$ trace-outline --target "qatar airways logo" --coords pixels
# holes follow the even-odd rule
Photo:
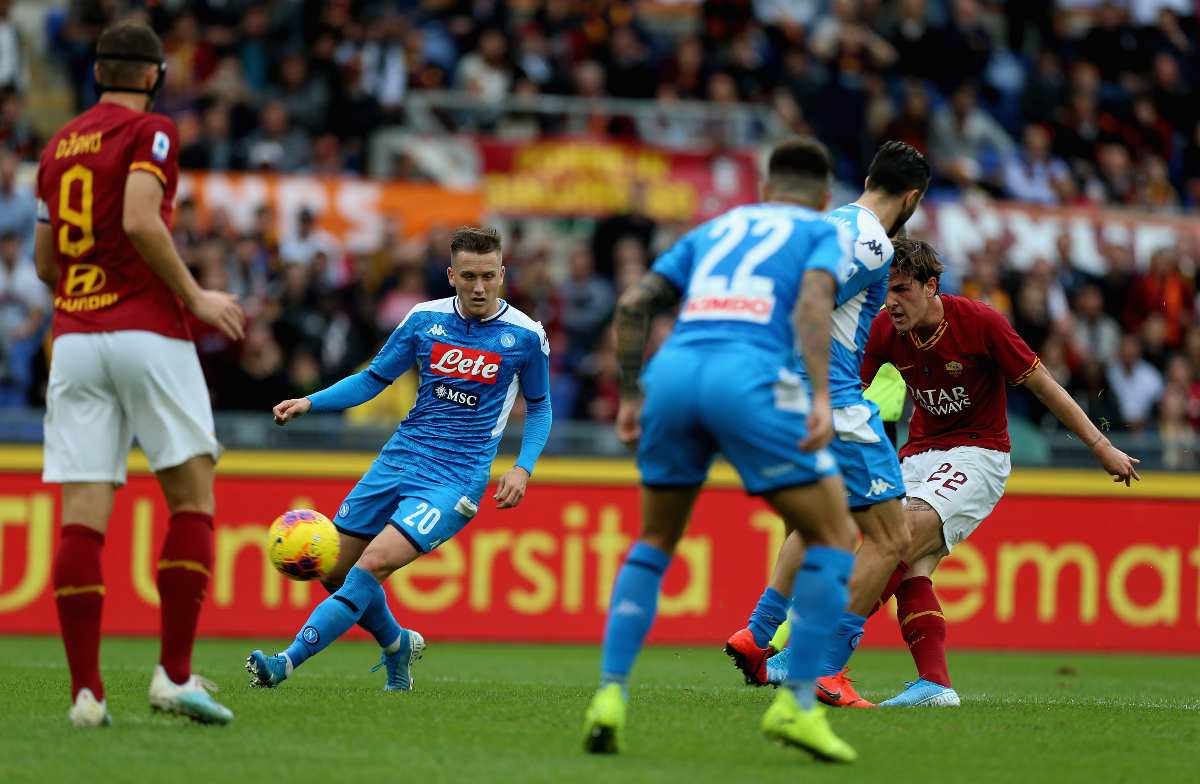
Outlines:
[[[917,389],[910,386],[909,391],[915,401],[924,409],[931,414],[942,416],[960,413],[971,406],[971,400],[964,387],[954,387],[948,390],[942,388],[928,389]]]
[[[491,384],[496,383],[501,361],[501,355],[497,353],[454,346],[442,343],[434,343],[431,351],[429,368],[434,374]]]

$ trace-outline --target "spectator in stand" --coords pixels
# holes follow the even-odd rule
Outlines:
[[[294,264],[311,268],[319,255],[323,255],[328,260],[340,263],[342,254],[341,245],[337,238],[317,225],[315,212],[308,208],[302,208],[298,214],[296,234],[280,245],[280,257],[285,264]]]
[[[1200,462],[1200,435],[1188,420],[1188,400],[1186,390],[1175,386],[1168,386],[1163,393],[1158,424],[1158,430],[1162,445],[1162,459],[1165,466],[1172,469],[1194,469]]]
[[[901,141],[911,145],[924,153],[928,154],[931,129],[930,115],[931,109],[929,94],[923,83],[915,80],[906,80],[904,88],[904,98],[901,113],[892,119],[884,129],[882,137],[891,140]]]
[[[361,69],[363,90],[374,98],[385,114],[396,115],[402,108],[409,80],[408,63],[408,53],[404,43],[409,31],[402,16],[392,14],[366,27],[367,39],[361,50],[359,62]]]
[[[271,100],[264,105],[260,117],[260,127],[249,135],[243,144],[242,158],[247,168],[258,170],[263,169],[282,171],[294,171],[308,165],[310,161],[310,147],[307,135],[300,129],[292,126],[286,107],[279,100]]]
[[[569,365],[580,360],[594,349],[602,328],[611,318],[615,301],[611,280],[596,273],[591,252],[586,246],[578,245],[569,252],[568,277],[559,289],[558,296],[563,305],[563,325],[567,334],[567,361]]]
[[[14,234],[19,238],[21,256],[32,260],[34,229],[36,224],[37,200],[32,188],[18,182],[18,169],[19,161],[17,155],[5,148],[0,148],[0,235]]]
[[[1106,376],[1108,387],[1116,397],[1120,416],[1123,426],[1132,430],[1142,430],[1148,423],[1154,408],[1161,398],[1163,390],[1163,379],[1159,371],[1142,357],[1142,348],[1137,335],[1127,334],[1122,337],[1116,360],[1108,365]]]
[[[13,231],[4,231],[0,236],[0,354],[3,358],[3,376],[0,380],[0,401],[6,404],[25,405],[33,384],[33,360],[40,348],[40,341],[46,327],[51,304],[49,292],[39,279],[31,257],[24,254],[21,237]]]
[[[998,123],[979,107],[977,101],[977,88],[970,82],[961,85],[954,91],[949,105],[937,111],[932,122],[930,150],[937,164],[935,170],[945,180],[960,187],[966,187],[981,183],[997,170],[1000,161],[1013,155],[1015,147],[1011,139]]]
[[[481,32],[479,39],[478,49],[469,53],[460,61],[456,75],[457,85],[487,104],[499,104],[508,92],[513,80],[513,72],[509,60],[508,43],[503,31],[496,29],[488,29]]]
[[[1121,337],[1121,331],[1117,321],[1103,311],[1103,298],[1101,290],[1096,285],[1087,285],[1080,289],[1076,295],[1074,315],[1074,330],[1075,352],[1102,364],[1107,364],[1115,358]]]
[[[1015,200],[1038,204],[1051,205],[1058,203],[1064,182],[1069,179],[1070,173],[1065,163],[1051,155],[1049,131],[1042,125],[1032,124],[1025,127],[1023,137],[1023,145],[1018,155],[1009,159],[1004,166],[1004,187],[1006,195]]]
[[[306,57],[302,52],[295,51],[285,55],[279,65],[279,75],[278,86],[268,91],[267,95],[280,103],[286,111],[289,118],[299,127],[311,134],[324,130],[328,123],[328,112],[331,98],[323,80],[311,78]]]
[[[1194,282],[1181,271],[1179,256],[1173,248],[1165,247],[1159,249],[1152,254],[1148,268],[1144,273],[1136,274],[1126,295],[1124,312],[1122,321],[1127,330],[1136,332],[1151,313],[1162,313],[1166,322],[1165,344],[1174,349],[1182,345],[1185,329],[1193,321],[1196,293]]]

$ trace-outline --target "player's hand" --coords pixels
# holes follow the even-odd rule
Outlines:
[[[274,416],[275,423],[281,426],[286,424],[290,420],[308,413],[311,409],[312,404],[311,400],[306,397],[305,398],[285,400],[275,406],[272,411]]]
[[[616,434],[621,443],[631,449],[635,449],[640,438],[641,432],[640,420],[642,407],[642,397],[627,399],[623,397],[620,401],[615,424]]]
[[[1129,487],[1132,481],[1142,479],[1135,469],[1140,460],[1129,456],[1108,442],[1097,447],[1094,451],[1095,456],[1105,470],[1113,477],[1113,481],[1117,483],[1124,483]]]
[[[524,468],[514,467],[502,476],[498,482],[496,491],[493,497],[497,502],[497,509],[514,508],[521,502],[525,494],[527,483],[530,476]]]
[[[244,338],[245,314],[234,295],[224,292],[212,290],[201,290],[189,308],[199,320],[216,328],[232,340],[239,341]]]
[[[814,452],[828,445],[833,440],[834,430],[831,405],[827,396],[820,398],[814,398],[811,411],[806,421],[806,426],[808,434],[799,444],[801,450],[805,452]]]

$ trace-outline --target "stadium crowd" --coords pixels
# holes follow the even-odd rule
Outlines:
[[[971,190],[1037,204],[1100,204],[1172,211],[1200,206],[1200,101],[1193,78],[1200,70],[1200,43],[1191,0],[1067,1],[1039,4],[944,0],[712,0],[697,4],[695,32],[682,34],[677,15],[642,15],[634,5],[566,0],[222,1],[131,3],[80,0],[46,18],[49,57],[67,73],[80,109],[96,99],[90,72],[96,34],[116,16],[141,12],[164,34],[170,68],[157,108],[178,122],[183,168],[323,173],[366,172],[365,146],[373,130],[405,121],[405,95],[414,88],[461,89],[496,107],[509,95],[549,94],[758,104],[771,109],[771,123],[745,129],[740,141],[749,146],[782,133],[813,132],[831,146],[842,181],[856,183],[879,140],[899,138],[927,152],[935,169],[935,197]],[[263,208],[252,231],[240,232],[218,209],[203,221],[195,205],[184,201],[176,213],[175,238],[204,285],[238,292],[252,320],[245,344],[233,345],[197,325],[197,338],[218,409],[265,409],[282,398],[318,388],[364,363],[414,302],[450,293],[444,275],[448,226],[406,239],[393,228],[374,252],[350,254],[306,213],[295,236],[278,237],[275,215]],[[962,263],[961,293],[987,301],[1010,317],[1057,378],[1088,403],[1090,413],[1113,428],[1158,429],[1171,465],[1194,465],[1200,422],[1200,335],[1195,278],[1200,246],[1161,248],[1144,270],[1119,246],[1105,246],[1109,274],[1089,278],[1063,258],[1041,260],[1030,272],[1014,273],[1001,246],[988,246]],[[553,339],[555,416],[609,422],[616,412],[616,365],[607,328],[615,299],[679,231],[636,212],[596,222],[593,237],[553,242],[516,221],[507,225],[508,298],[547,325]],[[23,109],[27,88],[7,22],[0,21],[0,347],[0,404],[38,404],[44,383],[47,295],[31,272],[33,196],[16,178],[18,162],[36,159],[37,140]],[[537,131],[637,136],[646,126],[599,109],[582,129],[540,116]],[[695,145],[705,140],[703,127],[654,128],[655,141]],[[474,130],[504,134],[513,127],[501,112],[465,115]],[[1011,406],[1038,422],[1044,412],[1018,391]]]

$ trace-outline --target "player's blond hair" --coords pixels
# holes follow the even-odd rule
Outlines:
[[[460,252],[466,252],[484,255],[492,252],[501,253],[501,241],[499,233],[495,228],[485,227],[461,226],[453,233],[450,244],[451,255],[452,259]]]
[[[893,238],[893,248],[895,253],[892,264],[892,274],[905,275],[922,284],[933,278],[940,279],[945,269],[937,255],[936,251],[930,243],[912,238]]]

